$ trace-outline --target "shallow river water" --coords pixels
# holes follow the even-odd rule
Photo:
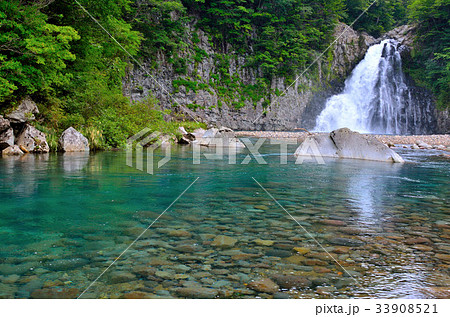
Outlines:
[[[40,155],[0,159],[0,298],[76,298],[82,294],[81,298],[368,298],[449,298],[450,238],[450,165],[448,159],[440,158],[437,151],[398,150],[408,161],[405,165],[353,160],[326,160],[323,166],[310,159],[298,165],[290,154],[287,164],[280,164],[280,147],[266,143],[259,149],[266,164],[259,164],[252,156],[249,164],[241,164],[248,153],[247,149],[237,154],[236,164],[229,164],[228,156],[221,160],[207,160],[202,154],[200,164],[193,164],[192,147],[172,147],[170,162],[149,174],[126,165],[126,152],[110,152],[91,154]],[[105,272],[108,267],[120,254],[119,259]],[[165,152],[157,151],[160,160]],[[174,203],[160,218],[157,217]],[[195,180],[194,184],[176,200]]]

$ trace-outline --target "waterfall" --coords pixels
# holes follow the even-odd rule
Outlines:
[[[431,99],[424,98],[415,93],[413,88],[408,87],[402,68],[402,62],[397,42],[393,40],[385,40],[380,43],[369,48],[364,58],[355,68],[346,82],[343,92],[328,99],[324,109],[316,119],[316,124],[314,131],[328,132],[338,128],[346,127],[362,133],[395,134],[423,134],[432,132],[434,116]]]

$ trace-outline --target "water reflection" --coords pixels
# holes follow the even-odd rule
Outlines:
[[[88,164],[90,156],[89,152],[66,152],[68,153],[64,153],[58,157],[64,171],[69,173],[76,172],[83,170]]]
[[[361,161],[356,167],[354,163],[341,164],[337,166],[341,169],[347,169],[348,179],[346,188],[348,193],[350,206],[353,210],[358,211],[358,220],[363,226],[379,224],[382,221],[386,211],[385,209],[389,204],[391,197],[397,195],[398,187],[402,182],[394,177],[400,174],[403,167],[403,164],[377,163]],[[354,166],[357,168],[350,168]]]

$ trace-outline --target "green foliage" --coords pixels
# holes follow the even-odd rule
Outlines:
[[[437,98],[437,103],[440,108],[448,108],[450,104],[450,1],[446,0],[414,0],[409,7],[410,18],[417,23],[418,29],[418,35],[413,53],[413,59],[409,62],[407,66],[411,74],[415,80],[431,90]]]
[[[0,102],[5,104],[20,99],[28,94],[38,93],[45,97],[55,94],[55,90],[67,85],[73,76],[66,69],[68,63],[75,60],[75,55],[70,50],[72,41],[81,39],[78,33],[71,26],[58,26],[48,22],[48,17],[39,10],[39,6],[33,2],[25,7],[19,0],[0,1]]]
[[[91,151],[97,151],[102,150],[107,148],[108,146],[105,142],[105,140],[101,131],[97,128],[93,126],[89,126],[87,127],[83,127],[80,132],[88,139],[89,145]]]
[[[185,29],[184,24],[187,20],[185,14],[185,8],[180,0],[138,0],[132,2],[130,17],[132,17],[132,22],[134,29],[140,32],[144,37],[140,53],[147,58],[152,59],[158,51],[164,51],[169,57],[184,45],[182,40],[185,36]]]
[[[39,130],[45,133],[46,137],[47,144],[49,145],[50,152],[57,152],[58,148],[58,144],[59,137],[57,131],[56,131],[50,127],[49,127],[38,122],[34,122],[34,124],[38,130]]]
[[[197,92],[199,90],[208,90],[209,88],[207,84],[199,83],[199,82],[188,79],[181,78],[172,81],[172,84],[174,88],[174,92],[178,92],[179,90],[179,86],[183,86],[186,88],[186,92],[188,92],[192,90],[193,92]]]
[[[324,49],[329,42],[335,25],[343,9],[342,0],[275,0],[263,1],[239,0],[224,0],[212,1],[188,0],[183,2],[190,12],[200,17],[199,26],[212,35],[217,49],[228,55],[227,48],[229,43],[239,53],[248,55],[248,66],[261,68],[265,77],[269,79],[275,76],[292,76],[297,69],[304,67],[307,63],[312,61],[313,51]],[[223,62],[218,70],[221,75],[223,82],[227,80],[224,75],[227,70],[222,70],[227,66]]]
[[[353,26],[354,29],[367,32],[375,37],[379,37],[383,33],[388,31],[395,27],[407,23],[407,6],[410,0],[378,0],[366,11]],[[373,0],[344,0],[346,11],[343,15],[344,17],[344,22],[350,25],[375,1]]]

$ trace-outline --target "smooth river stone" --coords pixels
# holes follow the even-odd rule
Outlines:
[[[238,240],[234,238],[228,236],[222,235],[217,235],[211,243],[212,247],[213,246],[224,248],[230,248],[234,246],[237,242]]]
[[[0,277],[1,282],[7,284],[13,284],[19,280],[20,279],[20,275],[14,274],[10,275],[9,275],[3,278]]]
[[[25,263],[13,265],[14,264],[0,264],[0,274],[4,275],[19,274],[19,275],[28,272],[39,264],[38,262],[25,262]]]
[[[319,221],[322,224],[332,226],[336,226],[345,227],[346,225],[346,223],[345,222],[340,220],[327,219],[323,219]]]
[[[240,253],[242,254],[237,254],[232,256],[232,260],[237,261],[244,260],[248,260],[254,258],[260,257],[263,255],[259,254],[250,254]]]
[[[328,240],[331,244],[344,246],[355,247],[364,245],[365,243],[359,240],[344,238],[332,238]]]
[[[253,206],[255,209],[266,210],[270,209],[269,208],[268,206],[264,205],[257,205]]]
[[[432,251],[433,249],[433,247],[428,246],[421,244],[417,244],[419,245],[413,245],[412,248],[413,248],[420,251],[427,252]]]
[[[89,263],[89,261],[85,259],[81,258],[75,258],[73,259],[63,259],[50,261],[45,263],[45,267],[51,270],[57,271],[68,270],[76,268],[80,268],[85,265]]]
[[[113,284],[129,282],[136,279],[136,276],[133,274],[129,272],[125,271],[115,271],[111,273],[110,280]]]
[[[31,298],[38,299],[76,299],[78,295],[79,297],[80,292],[79,289],[75,288],[54,288],[50,289],[40,289],[36,290],[31,293]]]
[[[289,251],[277,249],[272,249],[265,252],[266,257],[267,256],[270,256],[282,258],[286,258],[291,256],[293,254]]]
[[[190,237],[192,234],[189,232],[185,230],[173,230],[169,232],[168,235],[174,237]]]
[[[13,285],[9,285],[3,284],[0,283],[0,299],[13,299],[18,291],[17,287]],[[27,295],[30,293],[26,292],[26,296],[20,296],[22,294],[18,294],[19,296],[21,298],[28,297]]]
[[[258,239],[254,240],[254,244],[255,242],[257,245],[264,246],[272,246],[275,242],[271,240],[267,240]]]
[[[273,294],[279,291],[279,287],[275,282],[268,278],[263,278],[250,282],[247,286],[247,287],[258,292],[272,294]]]
[[[285,260],[291,263],[296,264],[303,264],[303,262],[307,259],[303,256],[299,255],[293,255],[291,256],[286,258]]]
[[[410,238],[406,240],[405,239],[405,243],[410,245],[415,244],[430,244],[431,242],[428,238],[422,237],[418,237],[416,238]]]
[[[434,256],[440,260],[447,261],[445,262],[450,262],[450,254],[437,254]]]
[[[309,248],[301,247],[296,247],[292,249],[294,250],[294,251],[301,255],[303,255],[309,253],[311,250]]]
[[[271,277],[281,288],[286,289],[297,288],[295,289],[307,288],[311,286],[312,282],[306,278],[300,276],[292,275],[288,275],[276,274],[271,276]]]
[[[191,298],[202,299],[210,299],[214,298],[218,295],[218,291],[215,289],[206,288],[202,287],[196,287],[192,286],[194,287],[187,287],[179,288],[175,289],[176,294],[181,297]]]
[[[152,298],[151,295],[145,292],[139,291],[134,291],[123,294],[119,297],[122,299],[148,299]]]
[[[350,247],[342,246],[338,246],[334,248],[333,248],[332,252],[338,254],[348,254],[350,250]]]

